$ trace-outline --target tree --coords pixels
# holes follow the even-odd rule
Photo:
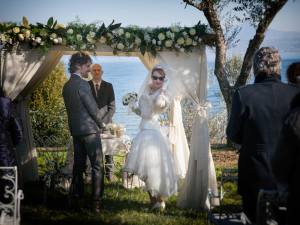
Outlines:
[[[62,95],[62,90],[64,85],[68,79],[66,76],[65,63],[61,60],[46,80],[33,92],[31,96],[31,100],[28,104],[29,107],[31,124],[33,130],[34,138],[53,135],[59,138],[63,137],[67,140],[69,140],[70,134],[68,127],[68,121],[65,106]]]
[[[235,89],[246,84],[248,78],[252,67],[252,59],[256,50],[258,50],[264,39],[264,35],[267,29],[274,18],[287,1],[288,0],[253,0],[251,1],[245,0],[183,0],[183,2],[198,9],[203,12],[209,24],[215,31],[218,39],[215,51],[216,55],[215,62],[215,74],[219,83],[220,89],[225,101],[229,118],[231,113],[232,99]],[[226,52],[230,44],[234,44],[233,40],[239,30],[234,30],[231,36],[227,39],[223,32],[227,33],[228,29],[223,29],[220,21],[223,19],[220,13],[226,4],[233,2],[238,4],[238,6],[233,8],[234,11],[239,11],[243,12],[244,18],[235,17],[238,21],[249,22],[256,28],[256,34],[250,41],[244,57],[243,64],[235,83],[231,85],[227,75],[225,66],[226,62]],[[228,139],[227,143],[228,147],[232,147],[232,143]],[[231,16],[229,15],[229,21]]]

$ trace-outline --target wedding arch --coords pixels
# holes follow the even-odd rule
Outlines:
[[[210,204],[207,197],[207,189],[211,189],[217,194],[217,186],[213,161],[210,148],[207,118],[205,109],[211,107],[207,99],[209,80],[205,45],[213,46],[216,41],[214,31],[205,25],[199,23],[191,28],[174,26],[170,28],[159,28],[153,29],[149,27],[143,29],[134,25],[122,29],[119,24],[110,24],[107,28],[103,23],[100,27],[94,23],[89,25],[72,22],[68,25],[55,23],[51,17],[47,24],[28,25],[27,19],[23,17],[23,26],[18,26],[14,24],[0,24],[1,33],[0,38],[2,42],[1,54],[0,81],[6,97],[18,100],[17,110],[21,118],[24,129],[24,138],[16,150],[20,162],[24,180],[38,180],[38,168],[37,157],[27,103],[30,99],[30,94],[45,80],[55,67],[63,55],[70,55],[80,51],[84,51],[90,54],[102,56],[133,56],[138,57],[149,71],[156,63],[168,64],[178,71],[182,84],[185,88],[185,97],[191,101],[196,112],[189,152],[182,121],[180,95],[172,102],[170,117],[170,128],[169,137],[175,151],[184,158],[182,166],[187,172],[186,176],[178,203],[180,207],[197,209],[201,207],[208,208]]]

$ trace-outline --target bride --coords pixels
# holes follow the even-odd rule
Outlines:
[[[148,212],[150,212],[155,209],[165,208],[164,198],[168,198],[172,195],[177,195],[181,182],[179,169],[174,161],[171,150],[171,145],[167,136],[161,131],[161,127],[158,121],[159,115],[165,111],[176,94],[175,88],[170,79],[170,76],[173,70],[166,66],[155,66],[150,71],[139,93],[139,110],[132,110],[138,115],[142,117],[139,129],[141,130],[137,135],[131,148],[131,150],[124,167],[122,171],[130,172],[136,175],[145,182],[145,189],[148,191],[150,199],[150,204]]]

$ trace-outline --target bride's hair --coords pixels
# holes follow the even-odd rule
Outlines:
[[[161,75],[165,77],[166,75],[164,71],[161,67],[154,67],[152,71],[152,76],[155,71],[156,71]]]

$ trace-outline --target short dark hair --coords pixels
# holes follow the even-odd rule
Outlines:
[[[297,68],[298,63],[296,62],[294,63],[292,63],[288,68],[286,74],[287,78],[289,83],[297,83],[296,77],[299,75],[299,71],[298,73]]]
[[[78,52],[78,53],[73,54],[70,59],[69,64],[68,62],[69,67],[68,69],[71,74],[76,72],[78,69],[77,65],[79,65],[81,66],[89,62],[92,64],[92,60],[90,56],[89,55],[82,52]]]

